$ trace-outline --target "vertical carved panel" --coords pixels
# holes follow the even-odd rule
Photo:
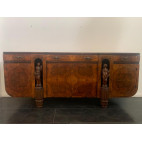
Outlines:
[[[43,71],[42,60],[40,59],[36,59],[35,62],[35,87],[42,87],[43,85]]]
[[[101,77],[101,106],[104,108],[106,108],[108,104],[109,92],[109,85],[110,87],[109,82],[110,70],[109,72],[110,65],[110,61],[107,59],[103,59],[102,62]]]
[[[102,64],[101,77],[101,86],[104,87],[109,87],[109,78],[110,74],[109,70],[110,66],[109,68],[110,64],[108,59],[104,59],[103,61],[102,59]]]

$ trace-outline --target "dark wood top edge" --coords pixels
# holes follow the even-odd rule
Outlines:
[[[107,52],[106,53],[102,52],[104,53],[98,52],[99,53],[95,52],[97,53],[93,52],[89,53],[91,52],[3,52],[3,54],[55,54],[70,55],[83,55],[87,54],[92,55],[140,55],[140,53],[123,53],[125,52],[121,53]]]

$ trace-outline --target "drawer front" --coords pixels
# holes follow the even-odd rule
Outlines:
[[[68,55],[46,55],[46,61],[71,61],[72,56]]]
[[[87,61],[85,62],[90,61],[88,62],[93,61],[98,61],[98,55],[47,55],[46,58],[47,61],[56,61],[54,62],[59,61]]]
[[[77,61],[98,61],[98,55],[76,55],[78,56],[74,56],[74,60]]]
[[[31,55],[29,54],[4,54],[4,61],[13,61],[18,62],[27,61],[31,61]]]
[[[138,55],[117,55],[119,56],[115,56],[113,57],[114,61],[127,62],[139,62],[140,58],[140,56]]]

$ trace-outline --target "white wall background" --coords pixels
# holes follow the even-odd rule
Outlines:
[[[5,51],[10,52],[14,51],[27,52],[33,51],[34,52],[65,52],[131,52],[135,52],[142,53],[142,18],[0,18],[0,96],[8,96],[5,90],[4,82],[3,65],[3,52]],[[142,96],[142,70],[140,67],[139,87],[138,91],[134,97],[138,97]],[[140,63],[142,67],[142,59]]]

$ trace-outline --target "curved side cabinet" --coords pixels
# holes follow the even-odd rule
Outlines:
[[[36,105],[38,107],[42,107],[44,98],[56,97],[73,98],[100,98],[102,107],[107,107],[109,98],[118,97],[130,97],[136,94],[138,87],[139,69],[140,53],[60,53],[56,53],[26,52],[4,52],[3,56],[4,60],[4,67],[5,87],[8,94],[13,97],[31,97],[35,99]]]

